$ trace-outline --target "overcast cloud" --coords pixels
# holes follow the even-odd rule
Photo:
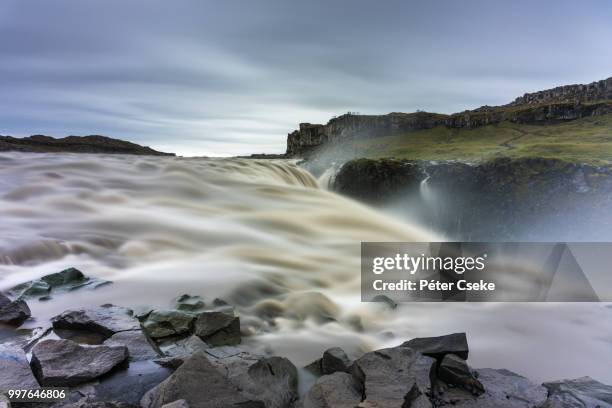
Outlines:
[[[103,134],[186,155],[228,155],[285,151],[286,134],[302,122],[325,122],[331,117],[347,111],[374,114],[420,109],[448,113],[481,106],[506,103],[525,92],[571,83],[584,83],[612,76],[612,7],[608,1],[410,1],[311,0],[306,2],[254,0],[217,1],[201,0],[2,0],[0,7],[0,133],[21,136],[40,133],[56,136]]]

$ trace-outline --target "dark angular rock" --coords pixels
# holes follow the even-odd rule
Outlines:
[[[157,345],[153,345],[147,338],[141,330],[130,330],[132,331],[118,332],[104,342],[104,345],[109,346],[124,346],[128,348],[129,356],[129,361],[138,361],[155,359],[161,356],[161,352],[157,347]]]
[[[0,292],[0,323],[15,326],[19,326],[31,316],[31,312],[25,301],[19,299],[14,301],[12,301]]]
[[[261,401],[255,401],[243,395],[241,391],[212,365],[204,355],[196,354],[184,362],[171,376],[144,395],[141,401],[141,408],[159,408],[166,404],[182,399],[192,408],[215,408],[236,406],[247,408],[265,408],[265,404]]]
[[[466,334],[464,333],[455,333],[447,335],[436,337],[416,338],[403,343],[400,347],[407,347],[420,352],[425,355],[435,358],[438,360],[442,360],[445,355],[451,353],[456,355],[465,360],[468,358],[469,350]]]
[[[191,296],[187,294],[184,294],[177,299],[177,309],[183,311],[198,311],[202,310],[205,306],[204,302],[200,296]]]
[[[193,322],[196,317],[192,314],[187,312],[174,310],[155,310],[146,316],[146,318],[143,323],[143,328],[151,338],[157,339],[172,336],[186,334],[192,331],[193,326]]]
[[[213,311],[215,312],[206,312],[199,314],[194,324],[195,334],[207,343],[212,346],[235,345],[241,343],[240,326],[240,322],[239,318],[231,314]]]
[[[360,404],[362,397],[363,391],[359,383],[357,383],[351,375],[343,372],[337,372],[330,375],[325,375],[318,379],[312,387],[306,394],[303,401],[303,408],[354,408]]]
[[[33,374],[25,354],[22,348],[0,344],[0,392],[11,389],[31,389],[38,388],[39,386]]]
[[[132,316],[131,310],[113,305],[104,305],[96,308],[65,311],[52,319],[53,328],[57,331],[65,330],[90,332],[99,334],[106,339],[119,332],[140,329],[140,324],[138,320]]]
[[[240,387],[252,400],[262,400],[267,408],[281,408],[290,407],[292,403],[298,399],[298,375],[296,367],[286,358],[276,357],[271,357],[259,360],[248,368],[247,372],[248,378],[241,382]]]
[[[477,397],[462,389],[458,388],[451,388],[440,397],[442,398],[438,401],[440,405],[451,405],[455,408],[528,408],[541,407],[546,400],[547,393],[545,388],[532,382],[525,378],[508,370],[482,369],[478,369],[478,379],[483,385],[485,389],[485,393]]]
[[[47,275],[39,279],[20,284],[10,289],[9,293],[19,298],[37,297],[48,298],[51,292],[62,290],[66,291],[80,288],[84,286],[89,286],[93,288],[98,287],[101,285],[111,283],[98,279],[86,277],[82,272],[75,268],[69,268],[59,272]]]
[[[578,408],[589,407],[612,408],[612,386],[603,384],[589,377],[583,377],[576,379],[544,383],[543,386],[548,390],[549,398],[542,408]]]
[[[364,406],[397,408],[402,408],[406,406],[415,406],[432,407],[425,396],[431,393],[431,379],[435,369],[435,360],[409,348],[403,347],[396,347],[367,353],[352,364],[351,373],[357,382],[363,386],[364,392]]]
[[[334,347],[329,349],[324,352],[321,361],[321,371],[323,375],[332,374],[339,371],[348,372],[351,364],[351,362],[346,354],[342,349],[338,347]]]
[[[461,387],[475,395],[481,395],[484,391],[484,387],[474,376],[470,370],[465,360],[453,354],[447,354],[443,359],[438,368],[437,374],[437,378],[449,384]]]
[[[69,340],[43,340],[33,347],[31,365],[36,376],[41,384],[48,387],[57,386],[74,386],[94,379],[109,372],[115,367],[126,360],[128,356],[128,351],[126,347],[91,346],[86,347]]]

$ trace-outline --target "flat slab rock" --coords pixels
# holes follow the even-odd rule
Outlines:
[[[549,391],[549,398],[543,408],[578,408],[589,407],[612,408],[612,386],[603,384],[589,377],[583,377],[578,379],[544,383],[543,386]]]
[[[449,390],[442,395],[442,401],[456,408],[526,408],[541,407],[547,399],[547,391],[543,386],[532,383],[531,381],[517,374],[505,369],[478,369],[478,379],[483,385],[485,389],[485,393],[477,397],[466,391],[457,388]]]
[[[140,329],[140,323],[132,314],[131,310],[117,306],[111,305],[104,305],[96,308],[73,310],[66,311],[52,319],[52,325],[55,330],[62,330],[85,331],[100,334],[105,338],[109,338],[116,333],[126,331]]]
[[[431,374],[435,368],[435,360],[407,347],[395,347],[367,353],[355,361],[351,370],[353,377],[363,386],[365,398],[363,402],[363,407],[370,407],[403,408],[407,402],[413,406],[432,407],[425,395],[431,392]]]
[[[73,386],[95,379],[107,373],[128,358],[128,349],[122,346],[114,347],[104,346],[82,346],[70,340],[49,340],[41,341],[33,347],[31,363],[32,368],[41,385],[50,387]]]
[[[21,348],[17,347],[0,344],[0,392],[4,390],[22,388],[32,389],[40,387],[33,374],[28,361],[24,352]]]

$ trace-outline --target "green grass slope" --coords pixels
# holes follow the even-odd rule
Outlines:
[[[469,129],[451,129],[441,126],[431,129],[403,134],[377,138],[346,141],[347,148],[359,153],[361,157],[372,158],[391,157],[422,160],[455,160],[471,162],[486,160],[498,157],[532,157],[555,158],[569,161],[599,165],[612,165],[612,114],[547,125],[523,125],[505,121],[498,124]]]

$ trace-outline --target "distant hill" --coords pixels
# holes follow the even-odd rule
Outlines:
[[[474,161],[504,156],[513,157],[549,157],[586,162],[612,163],[612,78],[586,85],[569,85],[533,93],[528,93],[504,106],[486,106],[450,115],[426,112],[404,113],[392,113],[385,115],[358,115],[349,113],[332,119],[325,125],[302,123],[299,129],[289,134],[287,141],[287,156],[292,157],[306,157],[325,153],[346,158],[357,157],[394,157],[427,160],[453,160]]]
[[[34,135],[26,138],[17,138],[9,136],[0,136],[0,152],[5,151],[38,152],[36,153],[51,152],[94,153],[119,154],[147,155],[164,156],[173,156],[176,154],[156,151],[148,147],[125,141],[97,135],[85,136],[70,136],[62,138],[54,138],[49,136],[39,135]]]

